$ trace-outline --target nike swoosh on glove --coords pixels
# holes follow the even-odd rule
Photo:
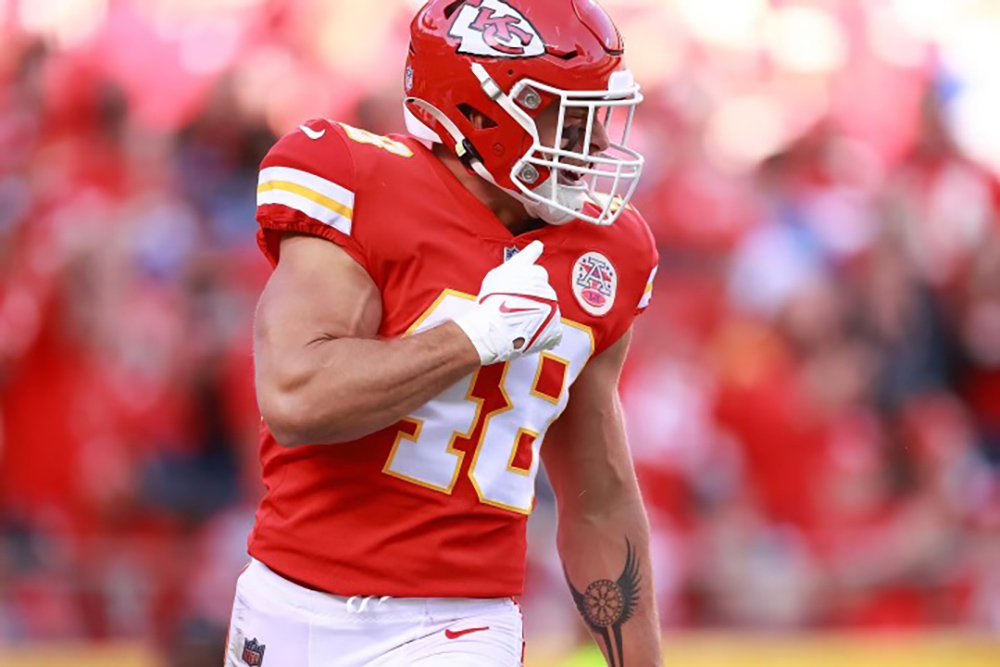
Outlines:
[[[547,271],[536,263],[545,248],[541,241],[534,241],[508,261],[488,272],[482,282],[476,307],[454,319],[470,339],[479,354],[482,365],[488,365],[551,349],[562,340],[562,324],[557,295],[550,284]]]

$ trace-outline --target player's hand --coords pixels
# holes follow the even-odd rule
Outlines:
[[[562,326],[557,296],[549,281],[547,271],[536,263],[545,248],[540,241],[534,241],[511,259],[487,273],[482,283],[475,308],[457,317],[455,321],[468,336],[476,348],[483,366],[554,348],[562,340]]]

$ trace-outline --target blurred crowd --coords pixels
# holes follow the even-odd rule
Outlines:
[[[646,50],[629,50],[647,97],[637,116],[636,137],[648,164],[635,202],[655,231],[661,258],[652,307],[640,319],[621,389],[633,454],[652,522],[656,585],[664,628],[959,628],[1000,633],[1000,279],[1000,186],[994,166],[970,150],[950,106],[961,93],[963,73],[930,46],[902,63],[858,37],[876,20],[870,12],[902,3],[841,1],[804,53],[837,56],[830,62],[790,57],[774,39],[750,46],[701,32],[690,2],[667,2],[609,2],[625,34],[656,32]],[[254,242],[256,166],[276,137],[311,116],[327,115],[381,134],[401,131],[399,73],[411,5],[382,8],[380,67],[351,74],[302,46],[301,31],[316,18],[301,2],[205,0],[242,21],[231,45],[202,19],[192,45],[157,37],[139,9],[167,4],[86,1],[107,11],[85,36],[32,22],[28,3],[0,4],[0,642],[128,638],[155,641],[177,665],[216,664],[260,484],[256,458],[258,419],[252,386],[251,321],[255,301],[269,271]],[[578,628],[551,541],[552,501],[542,482],[531,539],[526,605],[531,635],[573,635]],[[812,2],[745,2],[766,12]],[[289,66],[309,85],[288,83]]]
[[[1000,192],[996,178],[958,154],[942,126],[935,90],[929,86],[920,108],[921,121],[911,149],[889,170],[833,127],[819,126],[764,162],[740,185],[727,184],[703,164],[680,160],[644,203],[647,210],[663,213],[658,308],[644,326],[623,391],[639,474],[661,538],[660,588],[667,622],[773,627],[916,627],[939,624],[1000,630],[1000,382]],[[739,232],[687,246],[672,235],[684,226],[721,230],[740,217]],[[700,204],[689,188],[716,194]]]

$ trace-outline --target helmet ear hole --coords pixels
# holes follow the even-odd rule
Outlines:
[[[446,19],[450,19],[455,12],[461,5],[465,3],[465,0],[456,0],[449,4],[444,8],[443,12]]]
[[[488,116],[471,105],[465,103],[457,105],[457,109],[463,114],[468,121],[479,129],[492,129],[497,127],[498,123]]]

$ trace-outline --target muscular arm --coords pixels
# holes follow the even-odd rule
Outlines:
[[[262,416],[278,442],[286,446],[349,441],[391,425],[476,369],[480,362],[478,352],[460,328],[451,322],[422,333],[396,340],[376,340],[381,318],[381,296],[367,272],[337,245],[314,237],[289,235],[281,241],[281,259],[263,291],[255,316],[254,344],[257,397]]]
[[[548,432],[541,454],[555,492],[559,511],[558,546],[573,597],[589,629],[612,667],[646,667],[662,664],[657,614],[654,600],[648,542],[648,526],[625,437],[617,388],[620,373],[631,335],[625,337],[589,363],[572,388],[568,408]]]

